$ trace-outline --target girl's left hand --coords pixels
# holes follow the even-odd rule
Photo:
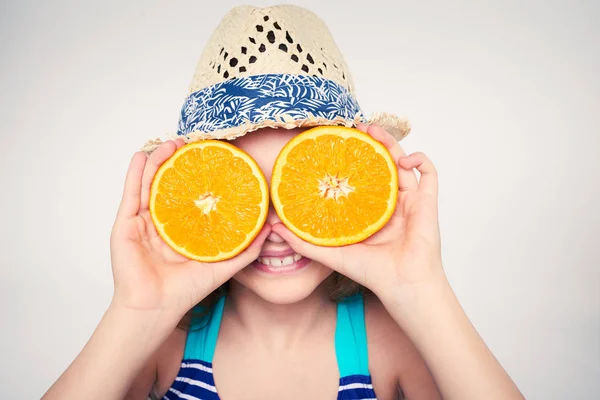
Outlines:
[[[407,156],[396,140],[381,127],[359,124],[358,129],[366,132],[384,145],[389,151],[398,167],[399,183],[398,203],[394,214],[385,227],[374,235],[360,243],[342,247],[322,247],[313,245],[300,239],[280,223],[273,225],[272,230],[278,234],[297,252],[337,271],[371,290],[380,298],[401,288],[408,290],[445,279],[441,261],[440,239],[438,219],[438,190],[437,173],[431,161],[423,153],[415,153]],[[417,169],[421,175],[418,181],[413,169]]]

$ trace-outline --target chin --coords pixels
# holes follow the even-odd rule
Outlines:
[[[241,271],[236,274],[233,279],[247,290],[264,300],[273,304],[283,305],[297,303],[309,297],[325,279],[331,275],[333,271],[318,262],[302,258],[287,266],[283,266],[273,267],[262,263],[258,260]]]

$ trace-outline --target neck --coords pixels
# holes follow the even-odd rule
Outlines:
[[[274,304],[265,300],[235,281],[231,280],[227,304],[230,321],[236,325],[236,329],[242,329],[249,338],[255,339],[271,350],[295,348],[304,339],[312,337],[316,333],[321,333],[330,331],[335,328],[335,321],[336,305],[328,298],[325,282],[303,300],[290,304]],[[334,318],[325,318],[330,316]]]

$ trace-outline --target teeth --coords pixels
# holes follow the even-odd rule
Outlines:
[[[257,259],[261,264],[269,266],[271,265],[270,260],[269,258],[264,257],[260,257]]]
[[[290,265],[294,263],[294,256],[286,256],[282,261],[282,266],[286,266]]]
[[[278,257],[258,257],[257,260],[260,263],[267,266],[282,267],[291,265],[296,262],[302,259],[302,255],[295,253],[294,254],[282,258]]]

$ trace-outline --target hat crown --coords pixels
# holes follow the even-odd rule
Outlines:
[[[197,65],[190,88],[192,93],[218,83],[236,78],[267,74],[287,74],[316,76],[336,82],[354,95],[354,86],[350,72],[328,28],[320,18],[309,10],[294,5],[279,5],[265,8],[246,6],[236,7],[224,16],[209,40]]]
[[[183,136],[187,142],[208,139],[233,139],[265,127],[286,129],[330,125],[356,126],[361,122],[380,124],[399,141],[411,130],[406,120],[387,113],[377,113],[367,120],[356,99],[352,76],[329,30],[323,21],[309,10],[294,5],[278,5],[264,8],[240,6],[229,11],[215,29],[203,51],[194,73],[187,97],[182,107],[176,137]],[[150,154],[161,143],[161,139],[148,141],[142,150]]]

